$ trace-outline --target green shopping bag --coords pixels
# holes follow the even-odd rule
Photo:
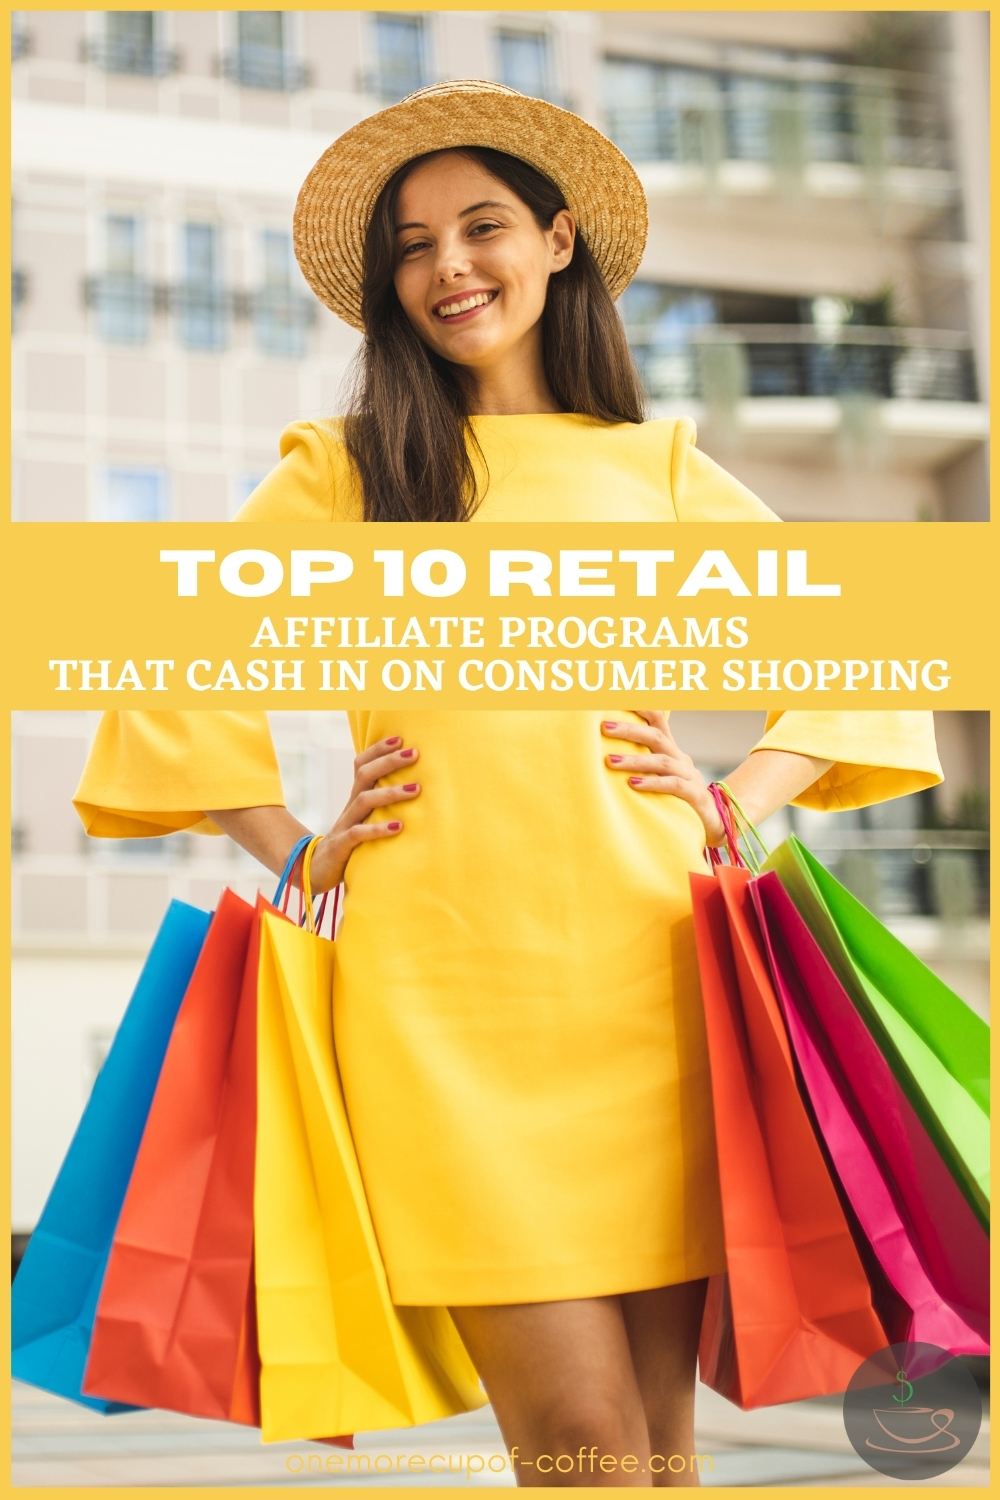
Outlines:
[[[986,1228],[989,1224],[989,1026],[911,952],[809,852],[793,834],[770,854],[761,868],[776,872],[866,1023],[964,1195]]]

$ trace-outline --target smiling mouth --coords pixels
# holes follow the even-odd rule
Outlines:
[[[437,309],[434,314],[435,318],[441,321],[454,322],[467,320],[490,305],[499,296],[499,291],[491,291],[486,301],[475,301],[472,305],[463,308],[462,304],[465,299],[456,298],[454,302],[445,304],[443,308]]]

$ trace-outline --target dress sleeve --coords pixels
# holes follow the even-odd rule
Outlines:
[[[938,784],[944,779],[936,747],[933,714],[929,711],[859,711],[788,710],[767,713],[763,736],[751,750],[778,749],[834,761],[832,767],[793,800],[791,805],[823,811],[848,810],[903,796]],[[685,416],[675,424],[670,476],[675,511],[678,521],[780,521],[780,517],[743,484],[698,448],[696,424]]]
[[[696,423],[689,417],[682,417],[676,422],[671,453],[671,491],[676,519],[683,522],[780,521],[780,517],[743,483],[697,447]]]
[[[763,735],[749,753],[765,749],[786,750],[835,762],[819,779],[792,799],[792,805],[823,811],[849,810],[903,796],[940,784],[944,778],[937,751],[932,711],[828,711],[788,710],[767,713]]]
[[[113,710],[102,714],[72,802],[89,836],[112,838],[156,837],[180,830],[217,835],[223,831],[205,815],[205,810],[285,804],[280,771],[266,712]],[[279,441],[280,462],[258,485],[236,515],[238,521],[278,522],[347,519],[338,515],[338,446],[333,433],[311,423],[297,422],[283,429]]]

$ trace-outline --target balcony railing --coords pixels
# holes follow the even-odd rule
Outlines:
[[[921,400],[951,402],[976,402],[977,393],[971,344],[966,336],[945,331],[849,326],[830,334],[809,325],[717,325],[691,329],[686,339],[636,327],[626,329],[645,387],[653,399],[694,399],[786,397],[833,397],[859,392],[887,400]]]
[[[133,344],[143,343],[148,338],[152,313],[164,310],[163,291],[146,278],[127,274],[107,272],[86,277],[83,284],[83,304],[96,313],[102,339],[110,343]]]
[[[243,87],[283,92],[293,92],[309,87],[311,83],[311,72],[307,65],[293,58],[277,48],[246,45],[224,54],[217,61],[217,71],[223,77]]]
[[[930,830],[903,834],[852,831],[839,838],[824,832],[811,832],[805,841],[825,866],[871,909],[890,924],[893,917],[925,917],[951,924],[983,919],[989,915],[989,850],[987,833]]]
[[[682,103],[631,104],[614,102],[606,110],[607,132],[634,162],[667,162],[713,168],[726,161],[756,162],[778,169],[797,171],[812,163],[844,163],[872,171],[898,167],[940,169],[950,167],[951,159],[943,112],[926,97],[901,98],[859,89],[852,92],[848,109],[839,117],[818,120],[805,97],[789,97],[757,102],[715,98]]]
[[[82,60],[93,63],[108,73],[133,75],[158,78],[166,76],[178,70],[180,60],[178,50],[139,40],[103,36],[85,38],[81,45]]]
[[[386,103],[395,102],[431,82],[423,70],[376,66],[368,69],[359,69],[356,74],[356,83],[359,92],[369,94]]]

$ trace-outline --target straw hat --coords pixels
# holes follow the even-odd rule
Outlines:
[[[323,154],[306,177],[298,195],[293,218],[294,249],[303,274],[316,295],[342,319],[362,330],[361,297],[364,240],[375,202],[388,179],[406,161],[431,150],[470,145],[491,147],[521,158],[548,176],[559,188],[614,298],[620,295],[637,270],[646,242],[648,218],[644,189],[631,163],[607,137],[573,112],[500,84],[472,78],[424,87],[346,130]]]

